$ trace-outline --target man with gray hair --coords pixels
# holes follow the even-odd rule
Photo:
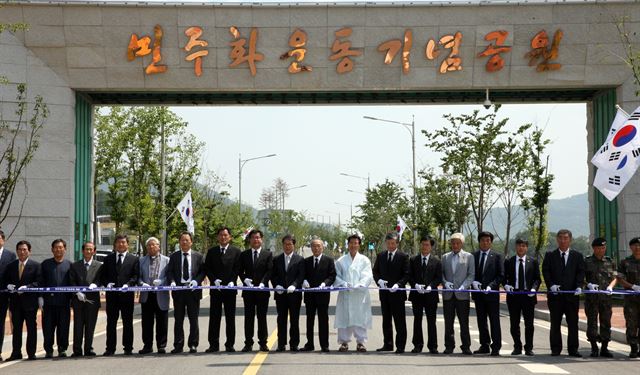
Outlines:
[[[155,291],[153,292],[141,292],[139,299],[141,305],[142,321],[142,332],[143,348],[139,350],[139,354],[148,354],[152,352],[153,342],[154,322],[156,327],[156,340],[158,353],[162,354],[166,353],[168,326],[169,291]],[[155,287],[166,285],[166,274],[169,261],[168,257],[160,254],[160,241],[155,237],[151,237],[146,240],[145,245],[147,252],[145,256],[140,258],[140,272],[139,285],[146,287],[154,286]]]
[[[462,233],[454,233],[450,239],[451,251],[443,255],[442,259],[443,271],[443,282],[444,288],[449,291],[443,292],[443,312],[445,323],[445,349],[444,354],[452,354],[455,346],[454,325],[454,320],[457,315],[460,328],[461,346],[462,353],[466,355],[471,355],[470,344],[471,344],[469,326],[470,297],[469,292],[460,292],[460,290],[464,290],[469,288],[475,277],[475,264],[473,255],[463,250],[464,236]]]

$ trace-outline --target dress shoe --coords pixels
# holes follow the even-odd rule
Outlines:
[[[579,352],[575,351],[577,352],[571,352],[567,355],[571,356],[569,357],[582,358],[582,356]]]
[[[178,354],[183,353],[183,348],[175,348],[169,353],[174,354]]]
[[[411,353],[421,353],[422,351],[422,347],[414,347],[411,351]]]
[[[61,351],[58,353],[58,357],[61,358],[66,358],[67,356],[66,351]]]
[[[316,349],[312,346],[306,345],[299,349],[302,351],[313,351]]]
[[[84,355],[80,352],[73,352],[71,355],[72,358],[81,357]]]
[[[144,348],[138,351],[138,353],[142,355],[149,354],[153,352],[154,351],[150,348]]]
[[[600,356],[603,357],[608,358],[612,358],[613,356],[613,355],[608,349],[608,341],[607,343],[606,341],[602,343],[600,352]]]
[[[525,350],[525,355],[530,356],[534,356],[535,354],[533,350]]]
[[[160,354],[166,354],[166,349],[164,348],[158,348],[157,353]]]
[[[243,352],[251,352],[252,350],[252,345],[246,345],[240,350]]]
[[[346,343],[342,343],[338,350],[340,352],[347,352],[348,350],[348,344]]]
[[[217,352],[219,351],[219,347],[211,346],[205,350],[205,353],[212,353]]]
[[[32,361],[37,359],[36,356],[32,354],[33,355],[28,355],[27,360]]]
[[[378,352],[389,351],[393,351],[393,347],[389,346],[385,346],[381,347],[375,350]]]
[[[231,353],[236,352],[235,348],[232,346],[227,346],[226,348],[225,346],[225,351]]]
[[[429,349],[429,353],[432,354],[439,354],[439,351],[436,349]]]
[[[329,353],[330,351],[331,350],[327,347],[322,347],[321,350],[321,352],[325,353]]]
[[[290,351],[293,352],[298,352],[299,350],[300,349],[296,346],[292,346],[294,347],[290,347]]]
[[[103,354],[103,356],[112,356],[114,355],[114,351],[106,350]]]
[[[284,346],[278,346],[276,350],[276,352],[284,352],[286,349],[286,347]]]
[[[591,350],[590,357],[598,357],[600,351],[596,341],[592,341],[591,344]]]
[[[629,358],[637,358],[638,356],[638,344],[632,344],[631,343],[630,348]]]
[[[93,351],[87,351],[89,352],[85,352],[84,355],[86,357],[95,357],[96,355],[97,354]]]
[[[190,347],[189,352],[191,354],[197,353],[197,348],[195,347]]]
[[[356,351],[359,352],[367,352],[367,350],[363,343],[358,343],[357,346]]]
[[[269,347],[266,344],[260,345],[259,351],[260,350],[262,352],[269,352]]]
[[[500,351],[498,350],[492,350],[490,354],[490,356],[500,356]]]
[[[488,347],[482,346],[481,347],[473,352],[473,354],[490,354],[490,349]]]
[[[470,349],[466,348],[467,349],[462,349],[462,354],[467,355],[472,355],[473,353]]]
[[[551,354],[551,356],[559,356],[560,354],[560,352],[552,351]]]
[[[520,348],[515,348],[511,353],[511,355],[521,355],[522,353],[522,349]]]
[[[124,350],[124,355],[127,356],[131,356],[133,353],[133,351],[131,350]]]
[[[453,353],[453,349],[449,348],[446,348],[443,352],[443,354],[451,354]]]
[[[53,358],[53,353],[51,352],[46,352],[45,357],[45,359],[49,359]]]
[[[403,349],[397,348],[399,349],[396,349],[394,353],[397,354],[402,354],[406,351]]]
[[[5,360],[5,362],[8,362],[17,360],[21,360],[23,358],[22,355],[13,355],[13,353],[10,357]]]

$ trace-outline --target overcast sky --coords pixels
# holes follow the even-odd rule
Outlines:
[[[409,189],[411,185],[411,134],[401,126],[363,119],[365,115],[402,122],[411,122],[411,116],[415,114],[416,134],[416,162],[418,170],[428,167],[438,168],[439,158],[424,146],[426,139],[420,130],[432,130],[448,125],[441,115],[448,113],[470,113],[475,109],[484,110],[481,105],[433,105],[319,106],[242,106],[220,107],[172,107],[189,125],[189,131],[206,143],[206,151],[203,157],[205,166],[225,179],[230,186],[231,198],[238,199],[238,154],[244,159],[275,153],[276,157],[250,161],[243,167],[242,198],[244,203],[259,207],[258,201],[261,191],[279,177],[285,180],[290,186],[309,185],[304,188],[291,190],[285,203],[287,208],[305,212],[319,220],[337,222],[340,211],[343,224],[349,217],[349,207],[334,203],[357,206],[365,196],[348,190],[364,192],[367,181],[338,175],[342,172],[365,177],[370,174],[372,186],[387,179],[395,181]],[[530,122],[544,128],[546,137],[553,141],[548,150],[551,157],[551,171],[555,176],[552,198],[562,198],[586,192],[588,184],[587,179],[586,104],[518,104],[502,106],[499,115],[510,119],[509,124],[513,127]]]

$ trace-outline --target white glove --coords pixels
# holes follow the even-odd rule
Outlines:
[[[144,287],[150,287],[150,285],[148,283],[142,282],[141,286]]]
[[[380,288],[386,288],[387,286],[387,281],[382,279],[379,279],[377,283],[378,284]]]
[[[460,290],[465,290],[465,286],[463,285],[462,285],[457,289]]]
[[[44,300],[43,297],[38,297],[38,305],[41,309],[42,308],[44,304]]]
[[[160,286],[162,284],[162,280],[160,279],[157,279],[153,280],[152,284],[155,286]]]
[[[588,283],[587,286],[587,287],[589,290],[593,290],[595,291],[599,290],[599,285],[597,284]]]
[[[514,287],[508,284],[504,285],[504,290],[507,292],[512,292],[514,289]]]
[[[487,286],[484,293],[487,294],[492,290],[490,286]]]
[[[113,288],[115,285],[115,283],[111,282],[107,284],[107,288]]]
[[[606,290],[607,294],[612,294],[613,290],[614,289],[610,286],[607,286]]]
[[[278,285],[274,288],[276,289],[276,293],[281,294],[283,294],[284,290],[284,287],[280,285]]]
[[[322,289],[326,288],[326,285],[323,281],[319,286],[320,289]]]
[[[253,280],[249,278],[245,278],[244,280],[244,284],[248,287],[252,287],[253,285]]]
[[[195,280],[191,280],[189,284],[189,287],[192,288],[193,288],[198,286],[198,282]]]
[[[21,294],[24,293],[19,291],[23,290],[27,288],[27,286],[23,286],[25,285],[21,286],[16,290],[18,290],[18,294]]]
[[[454,289],[454,284],[451,282],[445,282],[444,285],[445,288],[448,289]]]
[[[264,283],[260,283],[258,287],[260,289],[264,289],[265,287]]]
[[[394,284],[391,288],[390,292],[393,293],[397,291],[399,287],[399,285],[398,284]]]
[[[231,287],[235,287],[236,286],[234,282],[231,282],[226,286]]]
[[[430,285],[425,288],[425,292],[430,292],[432,289],[431,285]]]
[[[575,289],[575,291],[574,295],[578,296],[578,295],[582,294],[582,288],[579,287]]]
[[[98,286],[94,283],[91,283],[88,287],[88,289],[93,290],[91,289],[96,289],[97,287]]]
[[[221,286],[221,281],[220,279],[216,279],[215,281],[214,279],[214,285],[218,287]]]
[[[424,292],[424,286],[420,284],[415,284],[415,288],[418,293],[423,294]]]
[[[121,288],[124,289],[128,289],[129,285],[128,287],[128,284],[123,284]]]
[[[481,282],[477,281],[473,281],[472,284],[472,289],[479,290],[480,290],[481,286]]]
[[[633,285],[632,287],[632,291],[633,290],[636,292],[640,292],[640,285]]]
[[[15,289],[15,285],[13,284],[8,284],[7,286],[7,290],[11,291],[12,293]]]
[[[79,301],[84,302],[86,302],[86,298],[85,294],[81,292],[77,292],[76,295]]]
[[[529,294],[526,295],[529,297],[534,297],[535,295],[536,290],[537,289],[533,288],[529,291],[533,293]]]
[[[296,288],[294,285],[292,285],[287,288],[287,293],[290,294],[294,292]]]
[[[550,287],[550,291],[555,292],[561,291],[560,290],[560,286],[558,285],[553,285]]]
[[[175,287],[176,286],[176,282],[174,281],[173,280],[170,284],[171,287]]]
[[[308,281],[306,280],[304,280],[302,286],[302,288],[310,288],[310,285]]]

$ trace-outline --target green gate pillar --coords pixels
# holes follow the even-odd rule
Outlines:
[[[83,242],[91,240],[91,230],[92,186],[92,167],[93,163],[92,152],[92,105],[85,97],[77,93],[76,95],[75,112],[76,116],[75,123],[75,137],[76,151],[75,174],[75,197],[74,202],[75,206],[74,223],[74,259],[77,260],[81,258],[81,249]]]

